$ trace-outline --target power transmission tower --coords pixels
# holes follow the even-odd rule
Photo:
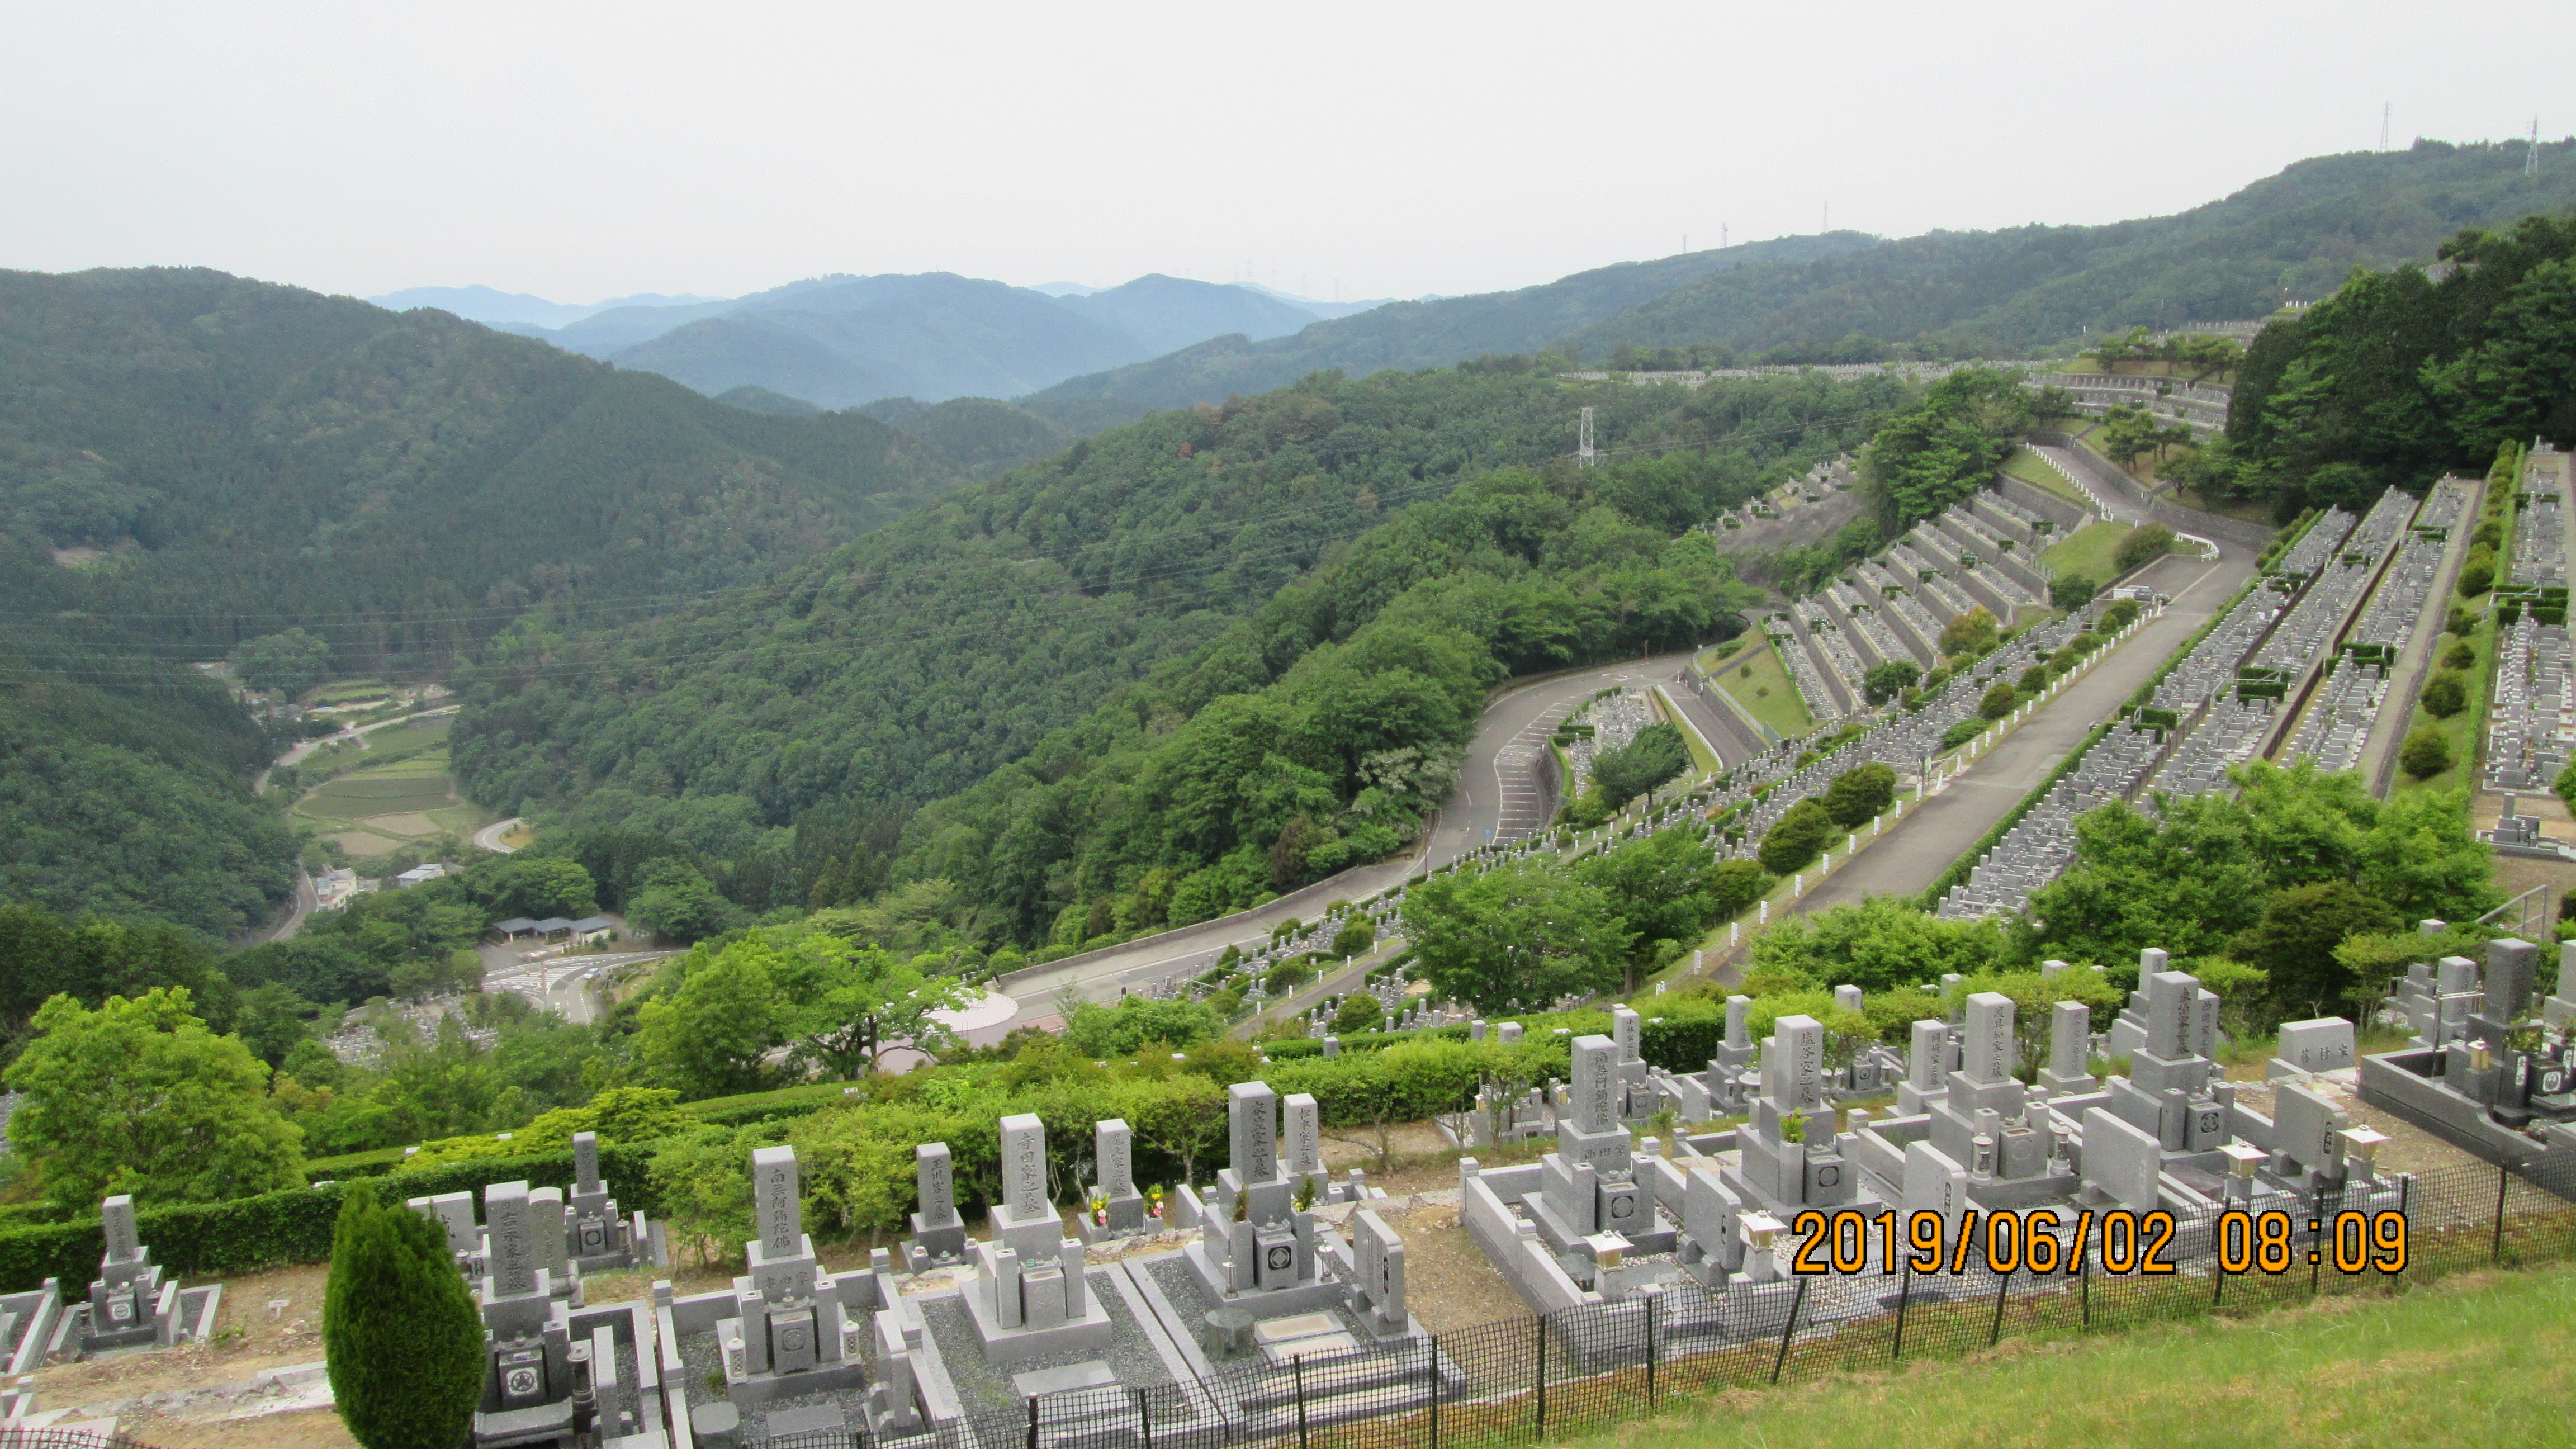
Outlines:
[[[2538,125],[2536,115],[2531,128],[2531,136],[2524,174],[2528,176],[2536,176],[2538,171]]]
[[[1594,438],[1593,406],[1583,406],[1580,411],[1580,425],[1578,455],[1578,468],[1588,468],[1597,466],[1597,456]]]
[[[2384,102],[2382,124],[2379,145],[2379,150],[2384,152],[2390,149],[2390,120],[2393,103]]]

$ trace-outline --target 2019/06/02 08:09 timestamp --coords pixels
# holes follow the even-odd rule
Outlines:
[[[2213,1255],[2222,1272],[2284,1274],[2296,1267],[2331,1267],[2340,1272],[2402,1272],[2407,1262],[2407,1218],[2397,1211],[2307,1217],[2305,1241],[2298,1236],[2299,1221],[2284,1211],[2227,1211],[2193,1233],[2201,1242],[2186,1245],[2173,1213],[2036,1208],[2022,1212],[1965,1212],[1955,1222],[1939,1212],[1801,1212],[1789,1226],[1795,1243],[1785,1266],[1796,1275],[1895,1273],[1901,1264],[1919,1273],[2102,1271],[2113,1274],[2175,1274],[2186,1246]]]

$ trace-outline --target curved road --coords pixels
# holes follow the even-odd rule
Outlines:
[[[514,817],[494,823],[474,833],[471,842],[474,847],[489,852],[503,854],[514,853],[517,848],[503,843],[502,836],[522,823],[522,817]]]
[[[1459,786],[1435,817],[1423,847],[1409,857],[1357,868],[1255,909],[1015,974],[996,985],[1019,1006],[1009,1019],[967,1033],[972,1044],[995,1043],[1012,1028],[1058,1020],[1067,992],[1083,1000],[1114,1000],[1122,990],[1205,969],[1231,944],[1249,948],[1267,942],[1275,925],[1289,918],[1310,919],[1331,902],[1372,896],[1486,845],[1523,839],[1547,823],[1554,801],[1541,788],[1537,767],[1553,727],[1588,696],[1616,684],[1665,684],[1677,676],[1693,653],[1675,653],[1546,676],[1512,687],[1489,701],[1462,765]]]
[[[451,704],[339,731],[331,735],[300,741],[276,758],[270,767],[262,770],[253,782],[254,794],[264,794],[270,773],[274,768],[292,765],[325,745],[354,740],[363,748],[367,748],[365,736],[376,731],[417,720],[455,713],[462,706]]]

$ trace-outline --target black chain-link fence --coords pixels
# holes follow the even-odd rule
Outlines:
[[[1883,1273],[1879,1251],[1862,1273],[1803,1276],[1712,1292],[1686,1280],[1657,1292],[1304,1360],[1224,1362],[1184,1383],[1047,1393],[1006,1414],[975,1414],[938,1432],[885,1441],[886,1449],[1206,1449],[1243,1443],[1340,1449],[1520,1444],[1574,1436],[1654,1413],[1674,1400],[1971,1352],[2023,1333],[2108,1333],[2150,1323],[2258,1312],[2327,1295],[2392,1294],[2456,1271],[2576,1258],[2576,1170],[2531,1175],[2474,1165],[2430,1173],[2348,1202],[2328,1192],[2274,1223],[2221,1210],[2099,1240],[2108,1219],[2096,1213],[2082,1254],[2072,1251],[2077,1212],[2068,1208],[2049,1270],[2032,1272],[2033,1244],[2007,1243],[2024,1264],[1998,1273],[1981,1240],[1959,1271]]]

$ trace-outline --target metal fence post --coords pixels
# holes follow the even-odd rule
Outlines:
[[[1770,1381],[1775,1386],[1779,1381],[1796,1323],[1810,1280],[1802,1276],[1798,1281],[1796,1290],[1784,1328]]]
[[[2491,1247],[2491,1263],[2501,1263],[2501,1242],[2509,1177],[2509,1173],[2503,1164],[2498,1164],[2498,1188],[2496,1197],[2493,1239]]]
[[[1654,1412],[1657,1404],[1655,1323],[1655,1307],[1662,1294],[1646,1294],[1645,1311],[1645,1364],[1650,1413]]]
[[[1026,1449],[1038,1449],[1039,1427],[1039,1402],[1037,1396],[1033,1395],[1027,1400],[1028,1414]]]
[[[1294,1378],[1298,1423],[1298,1437],[1299,1449],[1307,1449],[1308,1439],[1308,1425],[1302,1366],[1302,1354],[1292,1356],[1292,1373]]]
[[[1537,1434],[1543,1438],[1546,1413],[1546,1385],[1545,1362],[1547,1347],[1547,1316],[1543,1313],[1537,1316],[1537,1352],[1535,1364],[1536,1395],[1535,1404]]]
[[[1428,1385],[1429,1399],[1430,1443],[1431,1449],[1437,1449],[1439,1441],[1440,1414],[1439,1355],[1436,1335],[1430,1335],[1426,1341],[1429,1363]]]
[[[1900,1295],[1895,1321],[1891,1352],[1892,1361],[1900,1358],[1907,1314],[1910,1298],[1911,1268],[1909,1263],[1900,1269]]]
[[[1999,1343],[2001,1323],[2004,1314],[2011,1273],[2007,1272],[2000,1277],[1997,1297],[1990,1335],[1990,1348]]]
[[[1139,1388],[1134,1391],[1134,1400],[1140,1427],[1143,1449],[1152,1449],[1151,1427],[1146,1389]]]
[[[2079,1274],[2083,1329],[2089,1333],[2091,1317],[2089,1264],[2091,1260],[2090,1252],[2086,1252],[2079,1260]],[[2083,1245],[2079,1243],[2079,1251],[2083,1251]]]

